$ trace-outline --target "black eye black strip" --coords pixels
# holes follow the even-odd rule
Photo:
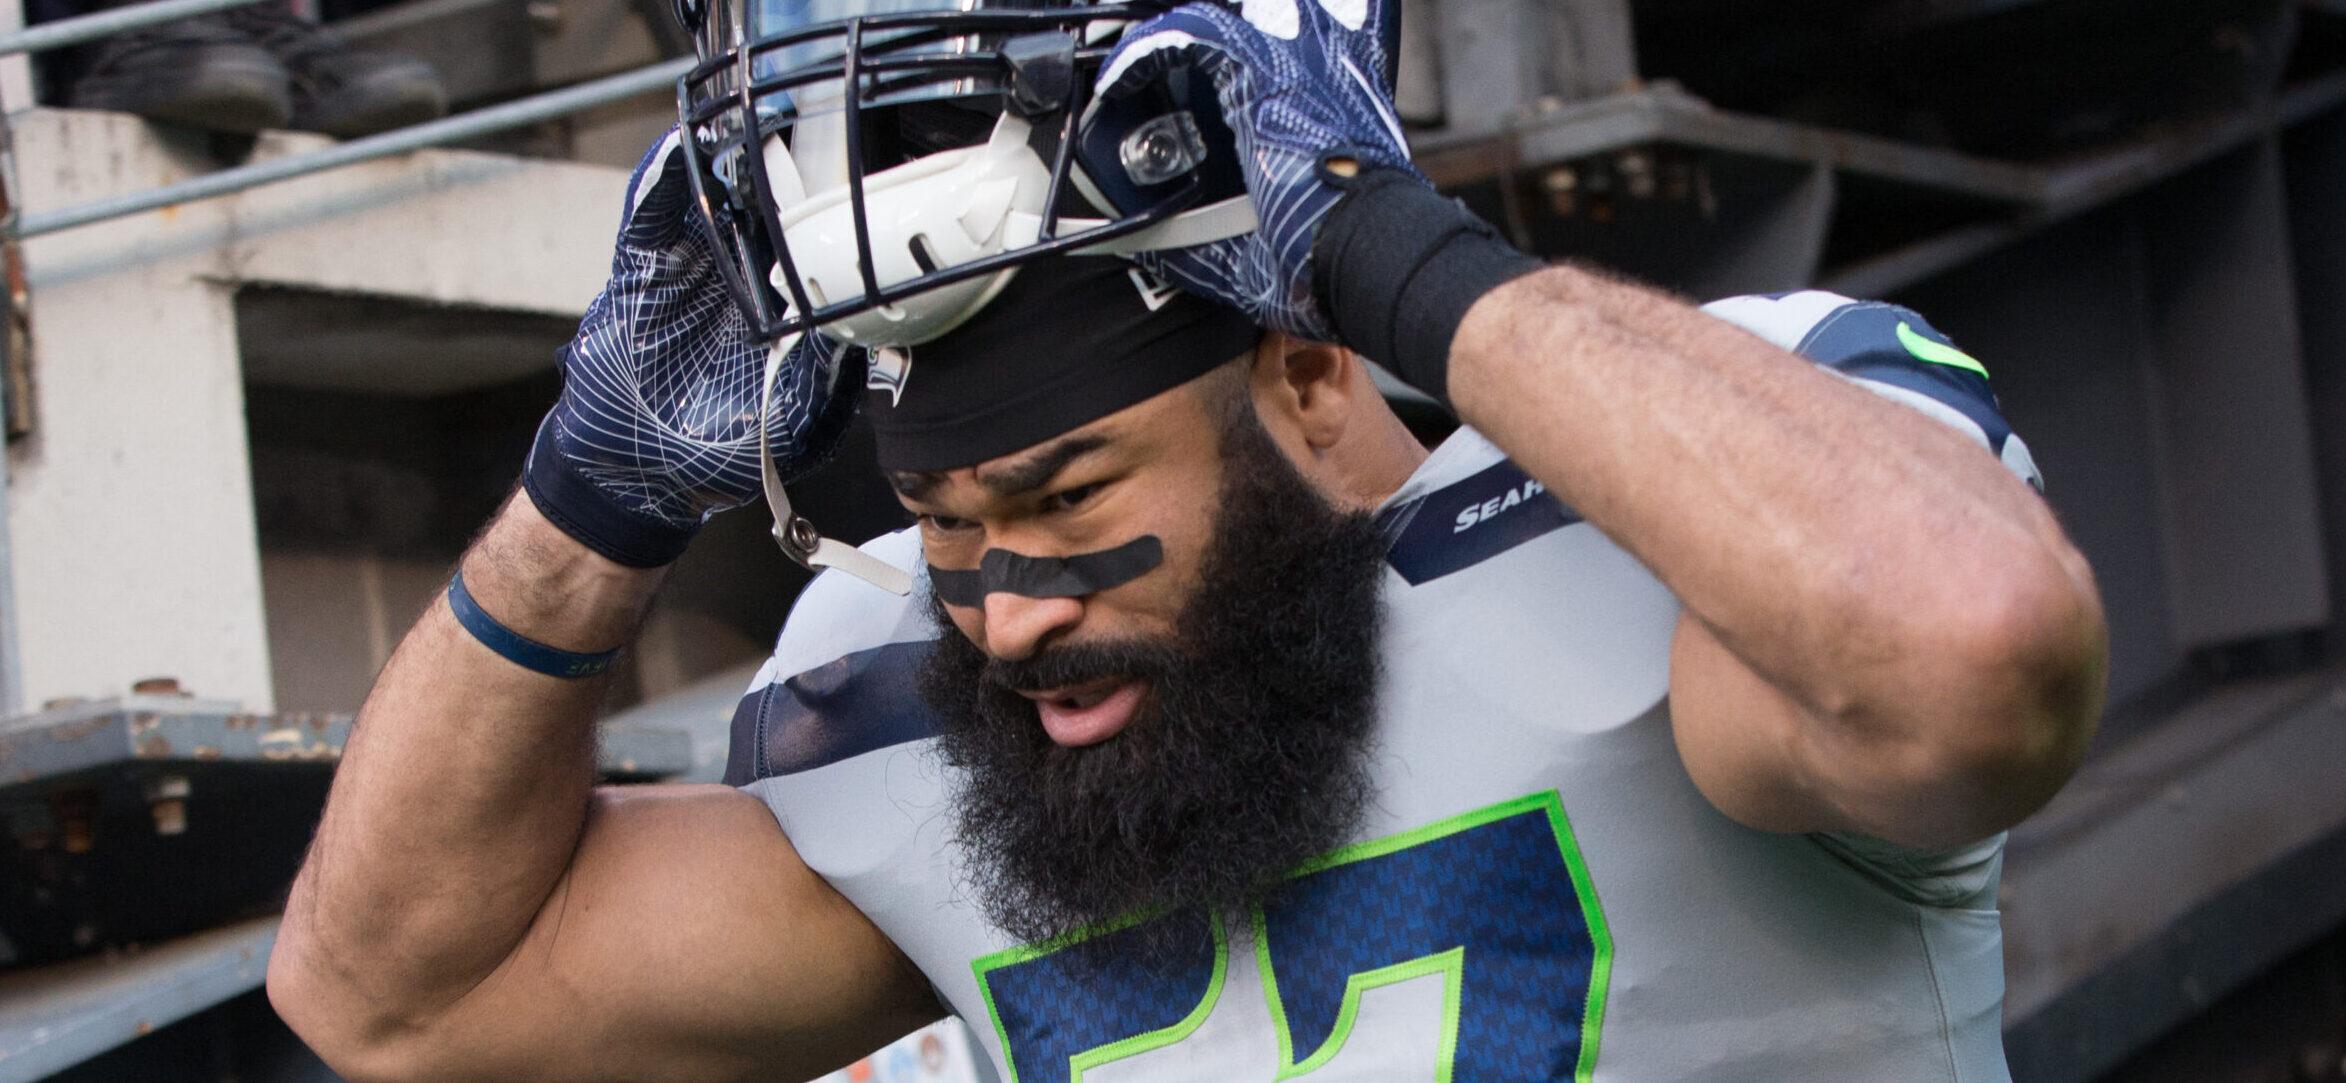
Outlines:
[[[938,598],[948,604],[963,607],[981,607],[987,594],[1005,592],[1031,598],[1077,597],[1122,585],[1157,567],[1163,559],[1161,540],[1153,535],[1143,535],[1114,548],[1062,558],[1032,557],[997,548],[987,550],[975,570],[928,569],[932,588]]]

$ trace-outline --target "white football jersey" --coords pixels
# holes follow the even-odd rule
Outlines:
[[[953,840],[952,773],[940,763],[914,674],[934,630],[918,595],[901,600],[844,575],[823,574],[808,588],[736,718],[730,779],[767,803],[806,861],[893,938],[977,1035],[1004,1078],[1030,1082],[1337,1080],[2003,1080],[2000,923],[1994,903],[2003,839],[1929,853],[1853,836],[1765,834],[1728,821],[1697,792],[1673,746],[1666,690],[1676,602],[1648,571],[1469,429],[1434,452],[1379,513],[1390,540],[1382,586],[1384,663],[1371,756],[1374,792],[1351,844],[1294,871],[1292,885],[1242,923],[1177,912],[1153,920],[1191,925],[1186,958],[1146,971],[1125,961],[1117,930],[1050,947],[1013,943],[989,924],[965,888]],[[2027,451],[2003,423],[1979,367],[1909,310],[1812,291],[1718,302],[1708,310],[1963,430],[2034,482]],[[866,546],[900,567],[926,567],[909,530]]]

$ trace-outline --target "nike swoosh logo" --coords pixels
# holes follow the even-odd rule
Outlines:
[[[1930,339],[1915,331],[1908,323],[1901,321],[1895,330],[1898,339],[1911,355],[1924,362],[1965,369],[1976,373],[1984,379],[1990,375],[1981,363],[1966,353],[1950,345]]]

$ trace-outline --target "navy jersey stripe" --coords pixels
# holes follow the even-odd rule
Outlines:
[[[723,778],[724,784],[738,787],[757,780],[758,731],[759,719],[766,703],[778,686],[769,684],[753,689],[738,702],[731,721],[727,764]]]
[[[1390,540],[1386,561],[1412,586],[1420,585],[1472,566],[1553,531],[1582,520],[1512,462],[1502,461],[1459,481],[1386,510],[1378,519]]]
[[[1987,438],[1990,451],[2000,456],[2012,431],[1991,399],[1985,399],[1948,386],[1953,382],[1935,372],[1918,370],[1911,364],[1858,363],[1834,366],[1847,375],[1912,391],[1947,405],[1978,425]]]
[[[929,649],[928,641],[889,644],[841,657],[749,694],[737,708],[726,781],[734,785],[811,770],[869,752],[933,736],[937,728],[935,716],[917,692],[917,670]]]

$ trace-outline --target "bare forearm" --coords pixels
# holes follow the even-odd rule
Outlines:
[[[317,839],[291,896],[272,980],[363,1002],[384,1026],[419,1026],[487,976],[518,942],[566,867],[583,824],[593,775],[592,719],[605,681],[559,679],[530,672],[488,650],[457,624],[443,596],[424,614],[379,677],[346,746]],[[524,496],[514,499],[468,553],[461,564],[470,593],[501,623],[542,643],[577,652],[608,649],[630,638],[659,575],[622,567],[587,551],[544,520]]]
[[[2088,575],[2040,501],[1995,461],[1945,427],[1833,377],[1758,338],[1663,295],[1565,267],[1520,278],[1477,301],[1459,330],[1451,356],[1450,391],[1462,415],[1566,501],[1648,565],[1739,657],[1823,716],[1860,719],[1974,689],[1985,673],[1973,645],[1987,649],[2016,622],[2002,606],[2067,605],[2063,590]]]

